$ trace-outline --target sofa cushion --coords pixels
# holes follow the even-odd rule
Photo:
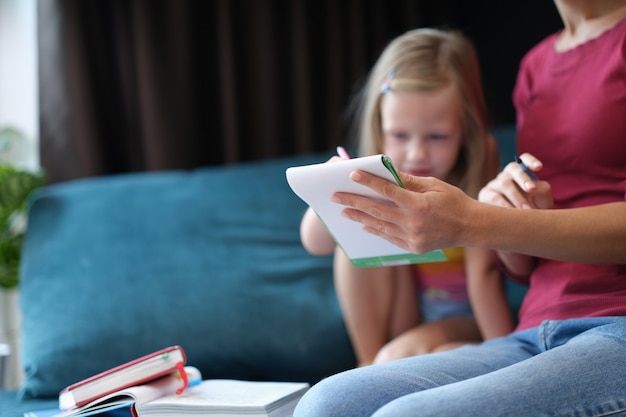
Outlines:
[[[227,378],[306,381],[314,382],[330,374],[354,366],[354,359],[334,290],[332,278],[332,257],[310,257],[299,242],[299,223],[306,206],[288,187],[284,170],[289,166],[324,161],[328,155],[310,155],[188,171],[128,174],[73,181],[43,188],[36,196],[31,207],[21,266],[22,361],[26,376],[20,392],[22,398],[54,397],[66,385],[169,345],[181,344],[187,353],[189,364],[199,367],[205,378]]]

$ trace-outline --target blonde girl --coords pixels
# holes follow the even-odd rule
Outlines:
[[[357,118],[355,133],[359,140],[359,156],[384,153],[390,156],[398,170],[412,175],[436,177],[457,186],[474,198],[485,184],[498,173],[499,167],[495,142],[488,132],[485,100],[483,96],[477,55],[472,43],[459,32],[430,29],[415,29],[393,40],[381,54],[356,102]],[[334,252],[334,279],[346,325],[359,366],[442,350],[507,334],[513,329],[514,323],[502,288],[501,277],[490,252],[475,248],[445,248],[448,262],[440,263],[372,268],[354,268],[310,208],[302,219],[301,234],[304,247],[311,253],[320,255]]]

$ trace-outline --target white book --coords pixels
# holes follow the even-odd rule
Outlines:
[[[383,266],[418,263],[438,262],[448,260],[442,251],[438,250],[418,255],[401,248],[380,237],[364,231],[362,224],[343,217],[341,213],[345,207],[330,200],[334,192],[347,192],[382,199],[384,198],[370,189],[351,180],[349,176],[352,171],[359,169],[403,186],[401,181],[395,170],[391,161],[386,155],[380,154],[366,157],[287,168],[286,173],[287,181],[294,192],[314,210],[336,242],[355,267]]]

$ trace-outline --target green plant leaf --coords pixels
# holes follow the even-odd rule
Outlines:
[[[10,166],[0,164],[0,287],[10,288],[18,285],[19,275],[19,269],[23,232],[16,232],[10,229],[12,216],[17,213],[25,210],[27,199],[30,193],[45,183],[45,176],[41,173],[34,173],[14,168]]]
[[[7,231],[0,236],[0,287],[11,288],[18,286],[19,276],[19,268],[21,253],[21,248],[23,239],[23,235],[11,236]]]
[[[29,194],[38,187],[42,186],[45,180],[43,174],[30,172],[16,169],[12,167],[4,165],[0,165],[0,224],[6,227],[9,219],[13,213],[23,208]]]

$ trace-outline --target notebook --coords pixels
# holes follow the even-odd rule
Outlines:
[[[294,192],[313,209],[354,266],[360,267],[386,266],[417,263],[423,263],[445,261],[447,258],[441,250],[437,250],[423,254],[414,254],[399,247],[382,238],[364,231],[362,224],[348,219],[340,215],[345,206],[330,201],[332,194],[339,191],[359,194],[380,199],[384,198],[366,187],[351,180],[349,176],[352,171],[359,169],[373,174],[402,186],[403,185],[389,157],[381,154],[361,158],[345,159],[336,162],[315,164],[288,168],[286,172],[287,181]]]

